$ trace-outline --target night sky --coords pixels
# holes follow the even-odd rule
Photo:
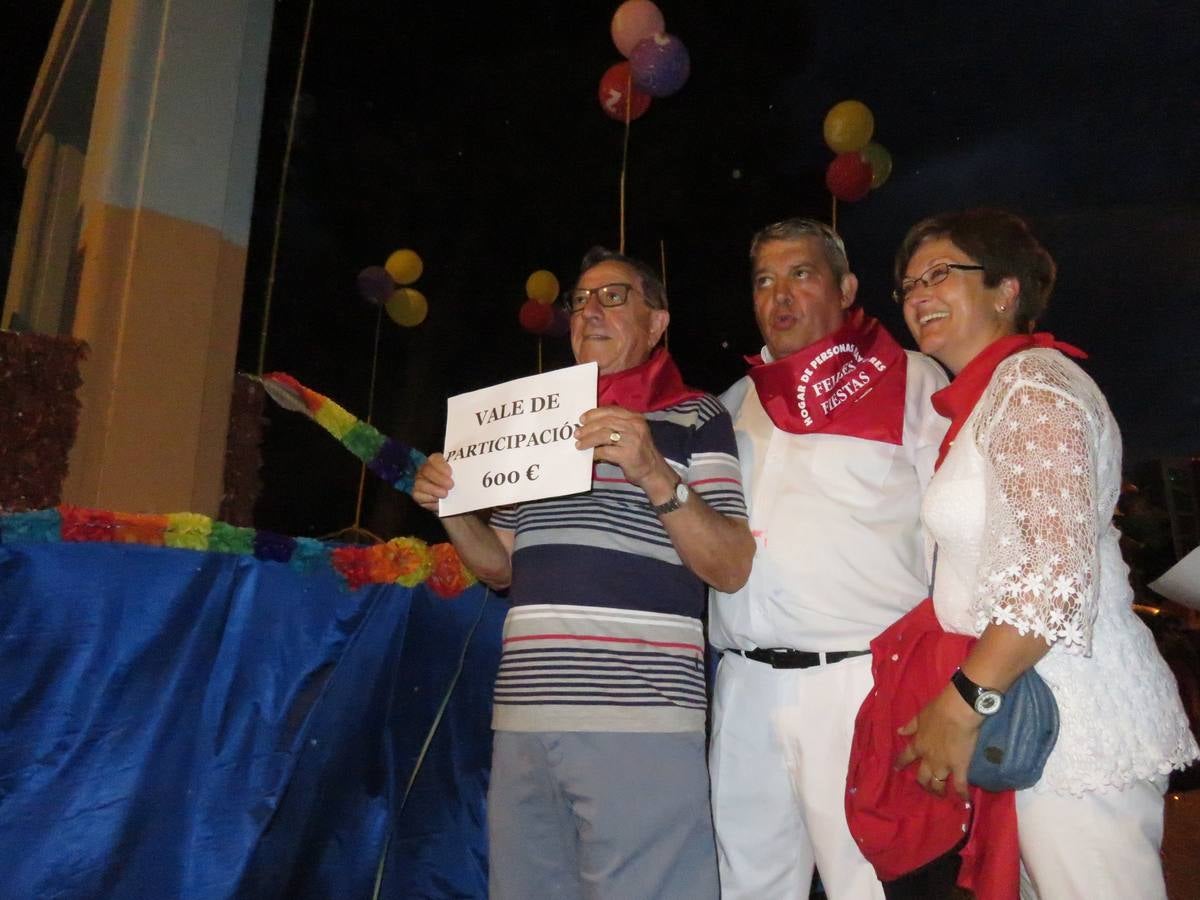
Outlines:
[[[830,216],[821,121],[834,102],[859,98],[875,113],[875,137],[896,160],[891,180],[858,204],[839,204],[838,223],[861,283],[860,302],[911,346],[890,295],[892,254],[907,228],[924,214],[973,205],[1000,205],[1026,215],[1060,265],[1059,285],[1043,327],[1093,354],[1086,366],[1106,392],[1125,436],[1128,461],[1200,452],[1200,107],[1195,88],[1200,12],[1194,3],[913,3],[890,11],[870,2],[662,2],[667,30],[683,39],[691,55],[692,77],[677,95],[659,100],[631,128],[627,193],[627,251],[657,264],[663,247],[673,316],[669,344],[690,383],[718,392],[745,371],[741,356],[760,349],[750,307],[746,250],[754,229],[788,215]],[[429,318],[411,331],[384,319],[374,417],[380,428],[430,451],[440,446],[446,396],[536,371],[537,339],[522,332],[515,319],[529,272],[547,267],[567,285],[589,245],[618,243],[618,189],[624,127],[603,115],[595,96],[600,75],[619,58],[608,33],[615,2],[523,2],[476,5],[317,0],[287,188],[266,368],[284,370],[360,414],[366,413],[375,310],[356,295],[354,275],[400,247],[413,247],[426,262],[418,287],[430,300]],[[257,526],[320,536],[352,521],[358,464],[313,424],[271,409]],[[255,370],[282,157],[307,2],[277,2],[238,365]],[[55,16],[23,8],[21,28],[2,20],[1,140],[11,147]],[[410,533],[440,540],[437,522],[381,483],[368,489],[365,523],[382,534]],[[0,274],[5,277],[24,176],[14,152],[0,167]],[[570,361],[566,341],[545,339],[546,367]]]

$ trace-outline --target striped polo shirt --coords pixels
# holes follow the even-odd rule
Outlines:
[[[511,731],[563,731],[674,732],[704,729],[706,701],[702,615],[706,593],[703,583],[684,566],[643,490],[627,482],[619,466],[597,462],[590,492],[527,503],[493,512],[492,527],[515,532],[509,612],[504,627],[502,658],[495,689],[493,728]],[[712,395],[704,395],[645,415],[656,446],[675,471],[717,512],[737,518],[747,518],[730,415]]]

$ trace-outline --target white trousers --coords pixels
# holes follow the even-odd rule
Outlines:
[[[1163,833],[1164,792],[1168,779],[1135,782],[1122,790],[1093,791],[1079,797],[1021,791],[1016,796],[1020,848],[1022,861],[1021,900],[1163,900],[1166,894],[1160,851]]]
[[[709,762],[722,900],[808,900],[815,863],[829,900],[882,900],[884,894],[871,866],[861,855],[849,831],[844,810],[845,783],[855,715],[872,685],[870,655],[807,669],[779,669],[726,652],[717,671]]]

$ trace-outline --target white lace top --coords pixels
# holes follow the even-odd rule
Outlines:
[[[1098,387],[1083,370],[1054,349],[1030,349],[1003,360],[931,482],[923,503],[922,520],[939,549],[933,597],[938,617],[948,631],[977,635],[993,621],[1044,637],[1052,649],[1035,667],[1055,693],[1060,713],[1060,736],[1036,790],[1075,794],[1121,786],[1182,767],[1200,754],[1187,724],[1174,678],[1157,650],[1152,635],[1131,609],[1132,595],[1112,518],[1120,489],[1121,441],[1117,425]]]

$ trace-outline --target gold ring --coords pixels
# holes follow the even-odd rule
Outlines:
[[[615,431],[610,432],[609,440],[612,444],[616,444],[620,442],[622,436],[620,432],[613,430]]]
[[[931,780],[936,781],[940,783],[946,781],[949,776],[949,773],[946,774],[948,775],[940,778],[936,776],[931,776]]]

